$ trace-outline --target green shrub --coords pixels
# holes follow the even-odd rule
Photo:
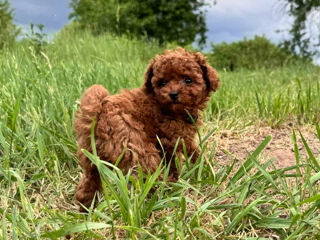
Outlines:
[[[270,42],[270,40],[263,36],[256,36],[252,39],[245,38],[242,40],[237,42],[233,42],[229,44],[225,42],[218,44],[211,44],[213,53],[209,55],[209,60],[213,63],[216,68],[220,69],[224,69],[232,71],[239,68],[252,69],[281,67],[285,65],[295,63],[302,62],[302,58],[297,56],[290,53],[284,49]]]
[[[46,33],[44,33],[43,28],[44,30],[44,26],[43,24],[39,24],[35,25],[32,23],[30,25],[30,33],[26,35],[26,37],[25,42],[26,40],[29,44],[29,45],[33,46],[34,49],[37,54],[41,54],[39,53],[43,50],[44,46],[48,44],[48,37]],[[38,30],[36,29],[35,28],[35,27],[39,29]]]
[[[13,23],[13,11],[10,7],[8,0],[0,0],[0,50],[10,45],[15,42],[15,40],[20,31]]]

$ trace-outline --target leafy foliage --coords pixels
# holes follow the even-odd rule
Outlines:
[[[0,0],[0,49],[12,44],[15,40],[20,31],[17,28],[13,22],[13,11],[10,7],[8,0]]]
[[[291,35],[291,39],[283,42],[282,45],[286,48],[292,52],[298,51],[300,55],[306,58],[309,58],[315,55],[320,53],[319,48],[312,48],[320,46],[320,34],[314,38],[317,38],[317,42],[314,47],[311,44],[310,37],[307,36],[307,30],[306,25],[309,14],[315,13],[317,14],[316,19],[316,24],[319,24],[320,10],[320,0],[279,0],[286,3],[289,15],[293,17],[294,21],[291,28],[289,32]]]
[[[46,35],[43,30],[45,25],[41,24],[34,25],[32,22],[30,25],[30,33],[26,35],[26,40],[34,49],[37,54],[41,54],[40,53],[43,49],[44,46],[48,44],[47,37],[47,33]],[[35,25],[38,28],[38,30],[35,29]]]
[[[209,59],[213,62],[214,66],[221,69],[233,70],[241,68],[251,69],[266,68],[272,68],[282,66],[286,64],[298,61],[300,58],[297,56],[290,53],[283,48],[272,43],[268,39],[263,36],[255,36],[254,39],[248,39],[244,38],[243,40],[237,42],[233,42],[229,44],[225,42],[218,44],[212,44],[213,54],[209,55]]]
[[[192,43],[198,35],[198,42],[200,45],[205,43],[206,39],[205,33],[207,29],[206,28],[204,12],[201,8],[206,5],[204,0],[175,0],[177,1],[163,0],[159,1],[155,0],[124,0],[120,1],[116,0],[72,0],[70,5],[74,12],[69,17],[79,22],[81,27],[91,29],[95,34],[99,34],[107,32],[112,32],[119,35],[124,34],[141,37],[142,36],[158,39],[160,43],[167,42],[177,42],[178,44],[185,45]]]

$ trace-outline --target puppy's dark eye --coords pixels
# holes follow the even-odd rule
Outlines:
[[[192,79],[188,77],[187,76],[184,80],[184,82],[188,85],[190,85],[192,83]]]
[[[163,87],[164,86],[168,83],[164,80],[160,80],[159,82],[159,86]]]

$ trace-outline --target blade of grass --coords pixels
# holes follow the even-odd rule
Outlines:
[[[62,227],[57,230],[49,232],[45,232],[41,237],[44,238],[57,239],[61,237],[66,237],[64,236],[72,234],[76,233],[83,232],[90,230],[103,229],[107,228],[111,228],[111,225],[109,224],[104,223],[88,222],[84,222],[82,223],[78,223],[66,224]]]
[[[210,137],[211,137],[216,130],[216,128],[212,129],[202,140],[202,143],[205,143],[209,138]]]
[[[7,230],[6,215],[6,210],[4,210],[4,212],[2,214],[2,239],[5,240],[7,239]]]
[[[275,229],[287,229],[289,228],[291,224],[291,220],[290,219],[286,219],[273,217],[264,217],[255,223],[255,226],[262,227],[260,228],[265,228],[270,229],[268,228]]]
[[[240,221],[243,218],[255,207],[260,203],[265,202],[265,201],[261,199],[263,198],[259,198],[249,204],[244,210],[239,212],[233,219],[231,223],[227,226],[226,231],[227,235],[228,233],[229,235],[234,228]]]
[[[315,195],[306,199],[303,201],[298,203],[297,206],[299,206],[305,203],[309,203],[318,201],[319,199],[320,201],[320,194],[316,194],[318,195]]]
[[[147,196],[147,195],[153,186],[155,182],[160,175],[162,168],[162,161],[161,163],[158,167],[156,171],[151,177],[145,184],[145,187],[142,193],[139,197],[138,207],[139,205],[139,208],[144,201]]]
[[[317,160],[314,156],[311,150],[303,136],[300,130],[299,132],[300,136],[303,143],[305,147],[310,159],[313,164],[314,167],[317,171],[318,173],[320,170],[320,166]]]
[[[317,121],[315,124],[316,128],[317,136],[320,141],[320,129],[319,124]]]
[[[253,159],[257,158],[258,156],[266,146],[271,140],[271,136],[267,136],[263,141],[256,149],[252,154],[252,155],[248,157],[248,158],[239,169],[235,174],[230,180],[227,186],[228,187],[235,184],[238,180],[244,176],[244,174],[251,170],[254,165],[254,163]]]
[[[277,185],[274,181],[272,176],[264,169],[267,167],[264,167],[258,163],[255,159],[252,159],[252,160],[262,174],[264,175],[265,179],[266,179],[271,183],[274,188],[275,189],[279,191],[279,189]]]
[[[300,156],[299,149],[297,143],[296,133],[295,132],[293,128],[292,131],[292,137],[294,145],[294,151],[295,155],[296,163],[297,166],[296,171],[298,175],[301,175],[300,166]],[[297,182],[297,179],[296,180]]]
[[[21,217],[20,218],[16,216],[15,217],[16,213],[15,209],[12,210],[14,210],[13,213],[10,214],[8,213],[5,214],[7,220],[14,225],[15,225],[24,233],[29,236],[31,235],[31,230],[27,223],[27,221]],[[0,212],[4,217],[4,214],[5,210],[1,208],[0,207]]]

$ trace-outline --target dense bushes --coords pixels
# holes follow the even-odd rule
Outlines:
[[[248,39],[244,38],[243,40],[237,42],[233,42],[229,44],[225,42],[218,44],[212,44],[213,53],[209,55],[209,60],[214,63],[215,68],[230,70],[232,71],[239,68],[253,69],[262,68],[269,68],[280,67],[292,63],[297,63],[303,60],[299,57],[290,53],[284,49],[270,42],[266,37],[262,36],[255,36],[254,39]]]

